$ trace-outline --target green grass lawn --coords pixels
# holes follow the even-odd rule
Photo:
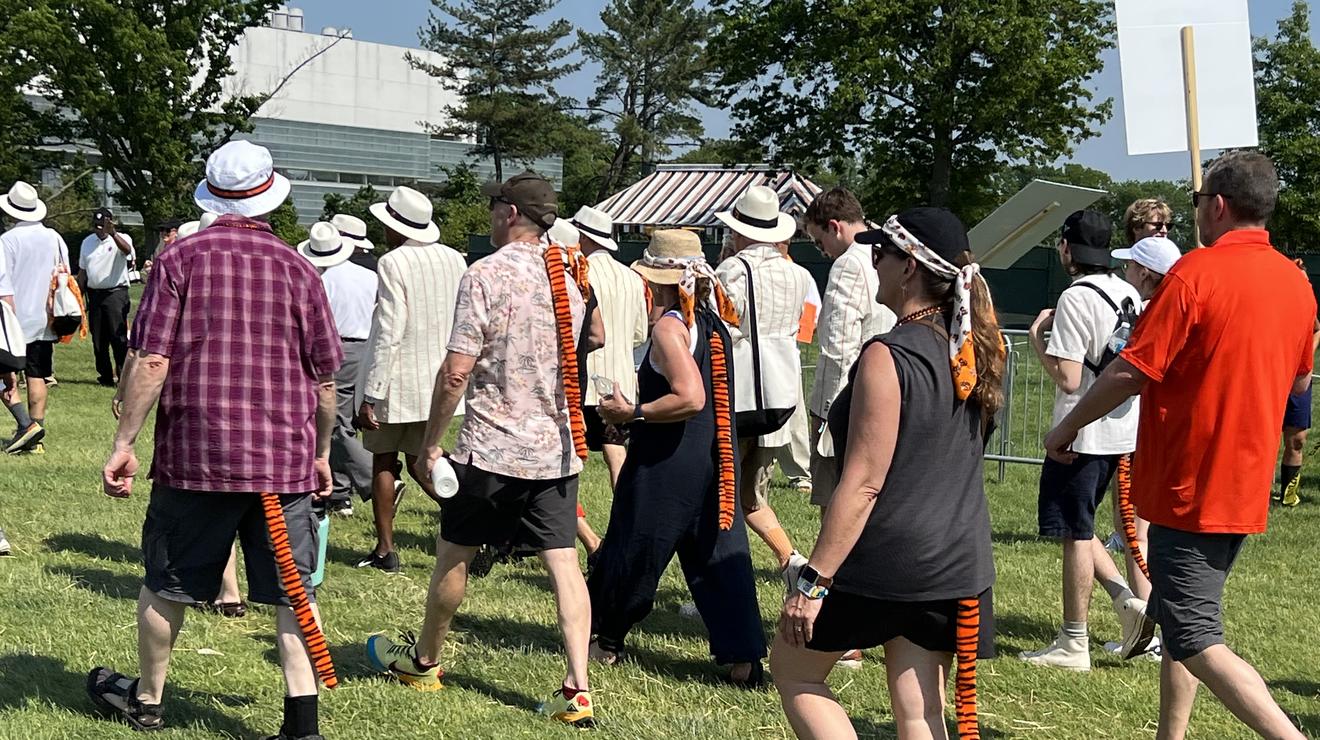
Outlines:
[[[136,673],[135,600],[141,578],[139,535],[149,487],[145,478],[131,501],[110,500],[100,493],[99,474],[115,428],[109,410],[110,391],[95,385],[88,341],[57,349],[58,386],[52,390],[46,455],[0,458],[0,521],[16,551],[0,561],[0,738],[109,738],[134,736],[126,727],[98,719],[84,693],[84,675],[96,664]],[[418,628],[432,563],[436,508],[413,489],[396,524],[404,572],[396,577],[352,567],[374,540],[369,510],[333,523],[326,582],[319,595],[342,687],[323,696],[321,729],[330,738],[545,738],[577,736],[577,731],[554,726],[533,713],[540,699],[559,684],[563,666],[548,583],[535,561],[497,567],[490,577],[474,582],[446,650],[447,690],[432,695],[416,692],[373,675],[361,646],[372,632]],[[1013,656],[1051,640],[1060,618],[1060,552],[1034,536],[1037,468],[1010,465],[1005,482],[988,481],[999,579],[995,589],[1000,659],[980,664],[982,722],[987,736],[1054,738],[1136,738],[1153,736],[1157,710],[1158,665],[1141,661],[1124,664],[1101,655],[1097,646],[1119,632],[1106,598],[1099,591],[1091,616],[1095,669],[1084,675],[1026,666]],[[745,692],[721,687],[707,655],[701,624],[678,617],[677,607],[689,597],[675,567],[663,580],[654,612],[631,636],[631,661],[618,667],[592,669],[601,738],[790,738],[774,691]],[[1251,539],[1230,582],[1226,603],[1229,642],[1263,672],[1279,702],[1312,734],[1320,734],[1320,616],[1307,605],[1320,589],[1320,497],[1316,466],[1309,466],[1303,506],[1274,513],[1269,534]],[[191,613],[177,643],[165,704],[169,738],[257,737],[275,732],[280,722],[282,689],[270,611],[258,609],[242,620]],[[863,737],[893,737],[881,651],[861,671],[838,671],[831,681]],[[801,550],[808,551],[817,531],[817,516],[804,495],[777,487],[771,499]],[[1193,721],[1194,738],[1248,736],[1204,691]],[[610,498],[602,463],[593,457],[581,489],[594,527],[606,530]],[[777,617],[779,595],[769,551],[754,541],[762,614],[767,635]],[[144,470],[152,448],[149,431],[138,443]]]

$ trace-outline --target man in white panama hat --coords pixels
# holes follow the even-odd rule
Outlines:
[[[375,273],[378,268],[378,261],[374,254],[375,247],[368,235],[368,225],[360,218],[347,214],[335,214],[329,222],[337,229],[341,237],[353,244],[354,248],[348,260]]]
[[[318,268],[340,339],[345,361],[336,375],[337,415],[331,441],[331,466],[334,478],[330,510],[345,515],[352,514],[352,494],[355,490],[367,501],[372,496],[373,456],[364,448],[354,425],[354,401],[357,378],[370,334],[372,317],[377,297],[378,279],[376,273],[351,261],[353,253],[357,251],[357,242],[344,236],[342,230],[332,222],[319,222],[310,227],[308,240],[298,245],[298,251]]]
[[[10,454],[31,451],[41,451],[41,441],[46,434],[47,378],[53,375],[53,347],[58,337],[50,330],[47,303],[50,292],[52,276],[56,271],[67,270],[68,248],[61,235],[42,224],[48,210],[34,187],[19,180],[0,199],[0,210],[13,225],[0,236],[0,247],[12,287],[12,300],[27,346],[25,375],[28,395],[26,407],[21,403],[17,383],[6,383],[3,402],[17,422],[16,432],[5,444],[5,451]]]
[[[378,299],[372,322],[371,337],[363,362],[364,379],[358,386],[358,427],[364,430],[363,446],[374,455],[372,498],[377,537],[376,547],[358,562],[358,567],[373,567],[389,573],[399,572],[399,560],[393,544],[393,524],[398,494],[402,492],[398,456],[403,453],[410,473],[422,447],[423,432],[430,410],[434,381],[444,357],[452,326],[459,281],[467,267],[462,254],[438,242],[439,228],[432,220],[432,204],[425,195],[410,187],[397,187],[385,202],[373,204],[369,211],[385,228],[385,242],[391,250],[378,260]]]
[[[733,255],[722,262],[715,273],[739,312],[740,328],[733,330],[736,354],[739,343],[749,341],[753,313],[764,360],[769,343],[786,343],[795,350],[801,317],[814,280],[807,271],[786,258],[788,242],[798,230],[794,217],[780,211],[780,198],[774,189],[759,185],[748,188],[730,211],[715,214],[730,229]],[[748,526],[771,548],[782,571],[806,560],[796,552],[767,498],[777,448],[790,445],[792,429],[788,424],[762,437],[738,440],[742,451],[742,504]],[[761,385],[795,383],[800,397],[800,368],[795,353],[792,360],[797,371],[792,377],[780,377],[778,373],[762,372]],[[747,378],[748,369],[734,367],[739,378]],[[738,384],[734,393],[746,393]],[[755,306],[751,305],[750,295],[755,294]]]
[[[232,141],[211,154],[193,200],[206,211],[221,214],[212,226],[175,244],[158,256],[130,336],[130,359],[119,387],[122,401],[113,449],[103,469],[103,489],[109,497],[128,498],[139,470],[134,444],[153,406],[157,406],[151,492],[142,534],[145,576],[138,598],[139,679],[100,666],[89,673],[85,689],[100,709],[142,731],[164,726],[161,704],[173,646],[183,624],[187,605],[207,604],[217,598],[235,538],[243,544],[249,600],[274,606],[280,661],[286,684],[281,740],[318,739],[318,679],[332,687],[336,682],[310,583],[319,543],[312,502],[330,496],[330,437],[335,415],[335,375],[342,357],[326,295],[317,271],[272,232],[266,217],[289,197],[290,183],[275,171],[269,150],[246,141]]]

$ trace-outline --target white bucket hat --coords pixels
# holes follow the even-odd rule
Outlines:
[[[432,222],[432,205],[429,199],[417,190],[401,185],[393,191],[386,202],[373,204],[369,209],[372,215],[389,228],[406,237],[422,243],[435,243],[439,237],[439,227]]]
[[[593,242],[610,251],[617,251],[618,245],[612,237],[613,229],[612,219],[607,213],[589,206],[582,206],[572,218],[571,223],[587,238]]]
[[[1131,260],[1161,275],[1165,275],[1181,257],[1181,252],[1175,243],[1166,237],[1152,236],[1140,240],[1128,248],[1113,250],[1111,254],[1113,258],[1122,261]]]
[[[206,166],[206,178],[198,184],[194,194],[194,202],[204,211],[219,214],[234,214],[247,217],[257,217],[272,212],[287,199],[290,191],[290,183],[284,176],[274,171],[272,158],[268,149],[245,140],[230,141],[217,149],[209,156]]]
[[[181,239],[194,234],[209,227],[218,219],[218,215],[210,212],[202,214],[199,220],[190,221],[180,225],[177,230],[177,238]]]
[[[309,230],[309,239],[300,243],[297,247],[299,253],[317,267],[326,268],[340,264],[348,260],[356,246],[355,242],[344,238],[333,224],[328,222],[316,222]]]
[[[47,207],[39,197],[35,188],[24,181],[16,181],[5,196],[0,196],[0,209],[13,218],[24,222],[41,222],[47,214]]]
[[[335,214],[330,222],[344,239],[353,242],[355,248],[370,252],[375,247],[367,237],[367,226],[363,220],[354,216],[345,214]]]
[[[581,235],[579,229],[564,219],[556,219],[546,234],[549,241],[561,244],[567,247],[577,247],[580,243]]]
[[[779,197],[773,189],[765,186],[758,185],[750,187],[735,203],[732,211],[717,213],[716,217],[733,231],[758,242],[772,244],[787,241],[796,233],[797,227],[795,218],[779,211]]]

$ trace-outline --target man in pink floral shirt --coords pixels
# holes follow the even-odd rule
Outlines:
[[[470,266],[460,283],[448,353],[438,376],[418,472],[424,481],[445,452],[438,446],[460,398],[466,398],[466,414],[450,457],[460,482],[458,493],[442,505],[436,563],[419,640],[397,644],[379,635],[368,641],[368,653],[377,668],[418,689],[432,690],[440,687],[439,655],[455,613],[465,594],[468,566],[480,546],[510,544],[539,553],[551,576],[568,658],[568,670],[562,686],[543,707],[556,720],[582,726],[593,719],[587,677],[590,607],[575,548],[577,485],[582,463],[575,455],[564,388],[556,316],[546,264],[544,234],[557,215],[557,198],[549,182],[527,171],[501,184],[489,183],[482,191],[491,198],[492,240],[498,251]],[[574,337],[580,334],[585,302],[575,283],[568,279],[566,287]]]

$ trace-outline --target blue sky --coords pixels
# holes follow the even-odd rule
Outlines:
[[[326,26],[352,28],[356,39],[399,45],[416,46],[418,29],[424,24],[432,6],[429,0],[295,0],[290,5],[304,9],[306,28],[315,32]],[[1100,98],[1111,97],[1115,99],[1114,114],[1098,136],[1079,146],[1072,160],[1108,172],[1117,179],[1182,179],[1188,176],[1187,154],[1130,156],[1126,154],[1120,75],[1117,50],[1110,50],[1105,56],[1105,69],[1094,82]],[[1252,35],[1275,35],[1278,19],[1289,12],[1293,0],[1249,0]],[[601,29],[598,15],[606,0],[563,0],[547,17],[567,17],[579,27],[592,31]],[[593,91],[595,70],[585,67],[560,83],[560,92],[583,99]],[[719,137],[727,134],[730,122],[727,113],[721,110],[705,110],[704,117],[708,135]]]

